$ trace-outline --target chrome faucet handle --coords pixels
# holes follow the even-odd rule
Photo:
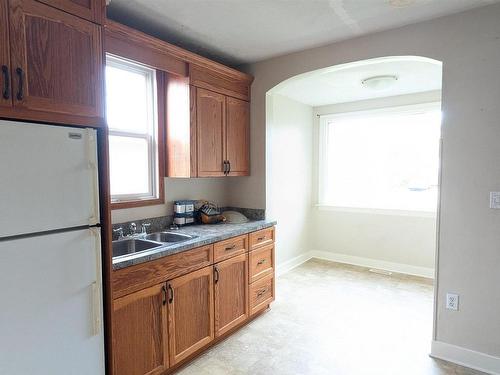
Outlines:
[[[141,224],[141,228],[142,232],[140,233],[147,234],[147,228],[151,226],[151,223],[143,223]]]
[[[113,232],[118,234],[118,238],[119,240],[124,238],[123,228],[121,227],[120,227],[116,229],[113,229]]]
[[[130,229],[131,235],[132,235],[136,234],[137,230],[137,225],[133,222],[132,222],[129,227]]]

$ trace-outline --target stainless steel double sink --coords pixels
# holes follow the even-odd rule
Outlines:
[[[187,241],[196,237],[190,235],[171,232],[160,232],[147,235],[142,238],[127,238],[118,240],[113,242],[112,250],[113,254],[113,260],[123,260],[127,258],[135,258],[136,255],[142,255],[143,252],[150,252],[170,244]]]

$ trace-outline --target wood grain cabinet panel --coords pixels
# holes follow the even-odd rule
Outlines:
[[[59,9],[74,15],[99,24],[103,24],[105,13],[105,0],[38,0],[38,1]]]
[[[11,74],[9,46],[9,34],[8,11],[8,5],[7,1],[1,1],[0,4],[0,72],[0,84],[1,88],[0,95],[0,107],[12,107]]]
[[[274,243],[260,248],[249,253],[249,276],[250,284],[261,278],[270,274],[274,274],[275,261],[274,252]]]
[[[249,294],[250,316],[251,316],[261,311],[267,307],[274,299],[275,291],[275,287],[274,274],[270,274],[267,276],[262,278],[254,283],[250,284],[249,290]]]
[[[151,375],[160,374],[168,369],[168,350],[166,294],[166,285],[162,283],[114,300],[113,307],[113,361],[114,375]]]
[[[218,242],[214,244],[214,262],[218,262],[238,255],[243,254],[247,251],[248,247],[248,236],[246,235],[230,238],[226,240]]]
[[[224,147],[225,139],[225,118],[226,114],[225,107],[225,96],[202,88],[196,88],[196,116],[197,138],[197,171],[198,177],[209,177],[224,176],[224,169],[225,151]]]
[[[249,240],[250,252],[262,246],[265,246],[274,243],[275,233],[275,227],[266,228],[258,231],[253,232],[249,234]]]
[[[216,337],[220,336],[224,334],[241,323],[245,321],[248,316],[248,254],[245,253],[219,263],[214,266],[215,304],[215,333]]]
[[[195,352],[211,342],[214,338],[214,312],[213,283],[212,266],[210,266],[172,280],[167,283],[168,299],[168,325],[170,360],[170,364],[175,365]]]
[[[244,176],[249,175],[250,157],[250,106],[249,102],[227,96],[226,101],[226,159],[229,163],[229,176]]]
[[[10,36],[13,96],[13,102],[16,109],[26,112],[43,112],[61,115],[53,121],[79,124],[75,117],[85,118],[84,124],[92,123],[101,124],[103,117],[102,93],[103,87],[102,77],[103,73],[101,38],[100,26],[34,0],[10,0]]]

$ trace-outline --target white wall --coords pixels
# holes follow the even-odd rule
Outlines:
[[[171,178],[165,178],[165,204],[161,205],[148,206],[116,210],[112,210],[112,222],[116,223],[162,216],[173,214],[173,201],[184,199],[204,199],[213,201],[222,206],[228,206],[227,191],[227,178],[201,178],[193,179]]]
[[[436,232],[436,217],[428,215],[397,215],[389,213],[365,212],[349,212],[314,208],[311,215],[313,239],[310,250],[325,251],[355,257],[369,258],[374,260],[395,263],[398,268],[410,272],[421,271],[420,275],[434,275]],[[314,131],[313,176],[312,202],[317,204],[318,186],[319,115],[351,112],[441,101],[441,90],[408,95],[403,95],[316,107],[313,110]]]
[[[312,174],[311,169],[312,162],[313,132],[312,107],[306,105],[277,94],[268,94],[268,128],[266,150],[267,148],[267,185],[266,189],[267,201],[266,216],[278,221],[276,233],[276,248],[277,264],[282,263],[295,257],[308,250],[310,246],[310,226]]]
[[[402,56],[413,55],[429,57],[443,62],[443,158],[438,270],[438,298],[436,315],[435,340],[500,357],[500,318],[500,294],[498,290],[500,283],[500,210],[491,210],[488,206],[488,191],[500,191],[500,148],[498,144],[500,136],[500,6],[496,4],[441,18],[369,35],[275,58],[251,65],[246,69],[256,77],[252,86],[251,121],[251,151],[252,175],[243,182],[230,183],[231,198],[241,206],[264,208],[266,179],[264,146],[266,134],[266,121],[265,98],[268,91],[279,83],[298,74],[343,63],[384,56]],[[460,312],[445,310],[445,294],[451,290],[461,295]]]

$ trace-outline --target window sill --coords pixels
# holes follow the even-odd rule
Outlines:
[[[322,204],[316,204],[315,206],[318,210],[323,211],[330,211],[350,213],[359,213],[377,215],[400,216],[418,217],[429,218],[436,218],[437,215],[436,212],[428,211],[403,210],[393,209],[383,209],[369,208],[347,207],[334,206]]]
[[[125,201],[111,202],[111,209],[113,210],[130,208],[147,206],[164,204],[164,198],[160,197],[161,198],[147,199],[141,200]]]

